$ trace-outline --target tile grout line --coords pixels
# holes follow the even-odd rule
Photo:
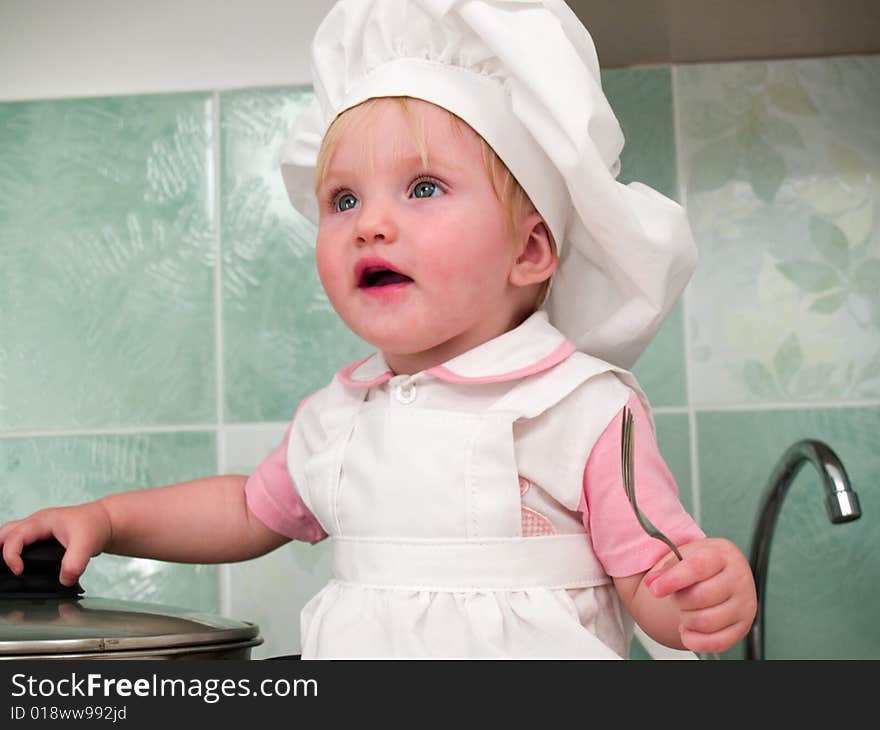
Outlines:
[[[255,422],[240,422],[229,424],[224,424],[224,432],[234,432],[245,433],[249,431],[263,429],[268,427],[273,429],[282,428],[286,428],[290,423],[290,421],[257,421]]]
[[[755,413],[772,412],[783,410],[810,410],[856,408],[867,408],[880,406],[880,399],[866,399],[862,400],[836,401],[784,402],[750,403],[705,403],[692,406],[693,412],[712,413],[739,412],[751,412]]]
[[[657,415],[686,415],[702,413],[738,413],[742,412],[758,414],[783,410],[808,410],[880,407],[880,399],[856,401],[828,401],[781,403],[702,404],[687,406],[664,406],[652,408],[652,412]],[[46,438],[92,436],[116,436],[192,432],[215,432],[219,429],[216,423],[154,426],[142,426],[22,431],[0,432],[0,440],[9,440],[23,438]],[[222,428],[223,432],[247,433],[267,428],[282,428],[288,426],[287,420],[225,424]]]
[[[222,290],[222,218],[221,207],[222,203],[221,184],[220,95],[216,88],[212,93],[212,137],[213,173],[214,269],[214,316],[215,348],[215,453],[217,474],[223,474],[226,468],[224,422],[224,392]],[[231,578],[228,565],[220,564],[218,568],[217,594],[220,614],[225,616],[229,611],[231,604]]]
[[[700,481],[697,427],[693,395],[692,341],[690,320],[691,286],[685,288],[682,298],[682,312],[683,324],[685,381],[691,475],[691,493],[693,501],[693,515],[698,524],[702,524],[701,486]],[[678,88],[678,67],[672,64],[670,72],[671,99],[673,118],[673,140],[675,152],[676,185],[679,202],[687,213],[687,193],[684,181],[684,171],[680,111]]]
[[[71,429],[22,431],[8,432],[0,432],[0,439],[73,437],[86,436],[117,436],[170,433],[193,432],[216,432],[216,424],[206,424],[185,424],[161,426],[141,426]]]
[[[654,414],[661,415],[686,415],[690,412],[687,406],[663,406],[655,407],[653,405],[651,409]]]
[[[222,245],[221,228],[222,224],[221,207],[221,173],[219,92],[215,90],[212,94],[212,151],[214,172],[213,177],[213,189],[214,257],[215,261],[214,272],[214,312],[215,398],[216,428],[217,433],[216,450],[216,458],[217,474],[222,473],[225,466],[225,459],[220,444],[224,419],[224,394],[223,381],[224,377],[223,358],[222,277]]]

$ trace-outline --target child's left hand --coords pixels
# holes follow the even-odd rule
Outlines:
[[[756,615],[757,601],[755,586],[751,569],[745,557],[735,544],[723,538],[705,538],[678,547],[684,559],[680,561],[671,554],[654,566],[643,578],[643,583],[655,598],[669,597],[679,609],[679,633],[683,645],[696,653],[723,652],[747,634]]]

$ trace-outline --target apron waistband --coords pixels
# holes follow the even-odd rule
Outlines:
[[[586,533],[510,538],[426,539],[404,539],[396,540],[356,537],[331,537],[333,575],[337,580],[369,586],[441,591],[520,590],[539,587],[556,589],[589,587],[611,583],[610,579],[595,556]]]

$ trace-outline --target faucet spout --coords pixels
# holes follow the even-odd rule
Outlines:
[[[791,484],[803,465],[809,462],[816,468],[822,479],[826,496],[825,503],[830,521],[835,524],[848,522],[859,518],[861,514],[858,496],[851,488],[849,479],[843,466],[834,451],[823,442],[805,438],[789,447],[777,464],[765,488],[752,537],[750,562],[756,586],[758,605],[756,618],[746,638],[746,659],[764,659],[764,615],[768,560],[773,532],[783,500]]]

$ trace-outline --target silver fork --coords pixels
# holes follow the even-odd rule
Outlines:
[[[667,536],[654,526],[639,508],[637,504],[634,485],[633,458],[633,434],[634,430],[632,414],[625,405],[623,411],[623,422],[621,442],[622,461],[621,465],[625,492],[640,525],[648,535],[665,543],[680,561],[682,557],[676,546]],[[710,657],[715,660],[720,660],[719,653],[711,652],[707,654],[697,654],[702,658]]]
[[[641,527],[648,535],[665,543],[680,561],[682,557],[676,546],[667,536],[654,526],[638,506],[635,493],[633,466],[633,421],[632,414],[625,405],[623,411],[623,421],[621,443],[622,460],[621,465],[625,492]]]

